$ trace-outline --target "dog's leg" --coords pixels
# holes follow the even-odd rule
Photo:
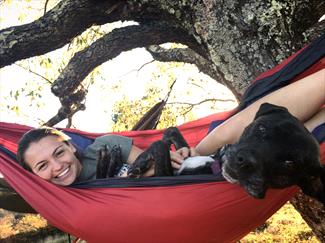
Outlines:
[[[114,146],[111,151],[110,162],[107,171],[107,177],[114,177],[117,173],[119,171],[115,171],[118,169],[116,168],[120,168],[123,166],[122,155],[120,146]]]
[[[155,160],[155,176],[172,176],[173,174],[173,169],[171,165],[170,151],[170,147],[163,141],[156,141],[152,146],[154,156]]]
[[[98,152],[97,164],[96,177],[98,179],[106,178],[107,176],[107,172],[111,158],[110,153],[107,147],[108,146],[103,146]]]
[[[103,146],[99,151],[97,162],[96,178],[99,179],[113,177],[116,173],[116,168],[117,168],[121,167],[123,163],[122,161],[121,150],[119,146],[114,146],[109,152],[109,148],[107,146]]]
[[[180,132],[178,128],[174,127],[168,127],[170,128],[166,129],[163,135],[163,139],[162,140],[167,143],[168,146],[170,150],[170,147],[173,143],[174,145],[176,150],[177,150],[183,147],[188,147],[189,149],[189,146],[184,138]]]
[[[129,178],[140,178],[145,172],[149,170],[154,163],[154,158],[150,150],[148,148],[146,151],[142,152],[130,166],[127,173]]]
[[[138,156],[134,163],[130,165],[128,172],[128,177],[135,178],[139,178],[154,165],[155,167],[155,176],[169,176],[173,175],[173,171],[171,166],[169,149],[166,143],[162,141],[156,141],[145,151]]]

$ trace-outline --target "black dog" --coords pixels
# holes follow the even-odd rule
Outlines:
[[[283,188],[294,185],[298,185],[304,193],[317,199],[325,205],[325,166],[320,164],[320,156],[318,143],[305,127],[294,117],[290,114],[286,108],[281,107],[265,103],[260,108],[256,115],[254,120],[245,130],[237,143],[224,148],[224,154],[221,159],[223,161],[222,168],[223,175],[229,182],[241,184],[249,194],[256,198],[264,198],[267,188]]]
[[[128,177],[133,178],[139,178],[154,165],[154,176],[171,176],[175,174],[180,175],[193,174],[212,174],[211,164],[215,162],[213,158],[208,156],[200,156],[195,160],[188,159],[184,162],[179,170],[175,172],[171,165],[170,150],[172,145],[174,145],[176,150],[183,147],[189,147],[179,130],[175,127],[170,127],[164,132],[162,140],[157,141],[151,144],[148,149],[141,153],[133,163],[129,167],[127,171]],[[105,147],[100,150],[97,165],[97,178],[103,178],[114,177],[123,165],[120,148],[117,146],[110,151]]]

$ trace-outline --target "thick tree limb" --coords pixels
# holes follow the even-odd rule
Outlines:
[[[306,40],[307,38],[308,42],[310,42],[315,39],[322,34],[325,33],[325,20],[321,20],[323,21],[319,22],[310,28],[308,29],[304,32],[304,36],[306,36]]]
[[[75,110],[71,107],[73,103],[69,102],[65,103],[69,105],[63,104],[62,100],[67,100],[72,101],[71,96],[80,85],[87,75],[97,66],[119,55],[122,51],[126,51],[138,47],[144,47],[153,44],[161,44],[167,42],[179,42],[195,47],[197,45],[194,39],[193,39],[181,30],[168,26],[165,22],[157,24],[153,23],[145,25],[135,25],[113,30],[113,31],[96,41],[92,45],[77,53],[74,56],[60,75],[54,82],[52,86],[52,92],[59,97],[62,105],[57,115],[49,120],[46,124],[48,125],[52,125],[65,119],[71,114],[76,112],[80,108],[84,109],[84,105],[77,105],[82,103],[82,100],[79,95],[78,101],[74,104]]]
[[[211,59],[215,69],[218,69],[229,82],[231,82],[238,92],[242,93],[259,74],[271,68],[306,44],[306,39],[303,35],[304,31],[316,24],[318,20],[324,13],[325,1],[315,0],[273,1],[225,1],[221,0],[213,1],[179,1],[167,0],[163,1],[157,0],[148,1],[144,0],[127,0],[145,9],[159,9],[163,12],[169,13],[176,22],[196,39],[200,43],[209,50],[208,59]]]
[[[54,8],[39,19],[29,24],[7,28],[0,31],[0,68],[13,63],[18,60],[43,54],[59,48],[70,42],[72,38],[78,35],[91,26],[95,24],[102,24],[108,22],[112,22],[121,19],[119,14],[112,14],[121,6],[121,1],[116,1],[74,0],[65,0],[67,1],[62,1]]]
[[[194,40],[180,29],[169,27],[164,23],[155,24],[155,22],[147,25],[135,25],[113,30],[113,31],[101,38],[85,49],[75,54],[58,78],[54,82],[52,88],[52,92],[57,96],[61,97],[68,94],[79,86],[79,85],[83,80],[94,68],[107,61],[119,55],[121,52],[133,49],[139,47],[144,47],[153,44],[161,44],[167,42],[178,42],[190,45],[195,45],[195,40]]]

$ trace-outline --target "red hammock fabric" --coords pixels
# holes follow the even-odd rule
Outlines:
[[[239,186],[223,182],[211,182],[182,185],[147,187],[106,188],[79,189],[62,187],[51,184],[26,171],[19,166],[6,154],[0,151],[0,171],[9,183],[30,205],[53,225],[62,230],[90,242],[196,242],[235,242],[262,223],[274,213],[297,192],[297,188],[293,187],[282,190],[269,189],[264,200],[253,199]],[[235,111],[230,111],[209,116],[183,125],[179,127],[190,146],[194,146],[205,136],[212,121],[217,120],[224,120]],[[16,124],[0,123],[0,146],[14,152],[18,149],[16,143],[23,133],[27,131],[29,127]],[[119,133],[133,138],[136,145],[144,149],[154,141],[161,138],[162,130],[126,132]],[[305,72],[315,72],[325,66],[324,57]],[[94,137],[100,135],[73,130],[89,137]],[[325,147],[323,142],[321,149],[323,162],[325,159]],[[270,70],[265,76],[271,75],[276,70]],[[169,177],[171,181],[174,177]]]
[[[224,182],[213,182],[187,185],[152,187],[79,189],[59,187],[45,181],[24,170],[0,152],[0,170],[13,188],[45,218],[53,225],[66,232],[91,242],[121,242],[229,242],[238,240],[248,232],[261,224],[294,195],[296,189],[292,188],[284,190],[270,190],[265,200],[257,200],[250,197],[241,187]],[[229,113],[221,113],[180,126],[181,130],[190,144],[194,145],[202,139],[206,133],[211,120],[222,119]],[[5,139],[1,138],[0,145],[15,151],[17,139],[30,128],[29,127],[5,123],[0,123],[1,134],[11,134]],[[161,137],[161,131],[144,131],[142,132],[123,132],[123,134],[134,138],[135,144],[145,147],[153,141]],[[99,134],[87,134],[91,137]]]
[[[45,181],[24,170],[4,154],[0,153],[0,170],[14,189],[45,218],[53,225],[66,232],[91,242],[215,242],[235,242],[261,224],[275,212],[294,195],[297,189],[293,187],[283,190],[269,190],[265,199],[261,200],[254,199],[247,194],[241,187],[224,182],[215,182],[185,185],[154,187],[81,189],[59,187]],[[229,112],[213,115],[179,127],[191,145],[195,145],[206,134],[210,121],[227,117]],[[0,139],[1,145],[15,152],[17,139],[30,127],[6,123],[0,123],[0,133],[9,135]],[[134,138],[135,143],[143,148],[161,136],[161,131],[144,131],[140,132],[123,132],[122,134]],[[322,157],[324,162],[325,143],[322,143]],[[83,133],[93,137],[99,135]]]

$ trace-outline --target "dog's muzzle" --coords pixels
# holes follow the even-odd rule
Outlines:
[[[233,145],[227,144],[220,148],[218,152],[217,151],[217,156],[219,159],[221,167],[221,172],[224,178],[229,182],[234,184],[238,183],[238,180],[236,179],[227,172],[228,171],[232,169],[226,169],[228,163],[228,159],[226,154],[227,150]]]

